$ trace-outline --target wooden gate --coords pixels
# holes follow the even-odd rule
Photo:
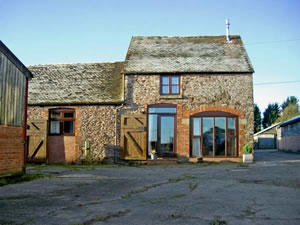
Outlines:
[[[47,160],[47,120],[28,120],[27,123],[27,161],[30,162],[46,162]]]
[[[147,120],[146,115],[142,114],[143,115],[121,115],[121,158],[127,160],[146,160],[147,158],[147,135],[146,131],[147,127]]]

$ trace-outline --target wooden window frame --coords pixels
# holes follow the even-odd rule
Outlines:
[[[56,109],[50,109],[49,112],[49,128],[48,132],[50,136],[75,136],[75,117],[76,117],[75,113],[75,109],[67,109],[60,108]],[[60,133],[51,133],[51,121],[59,121],[60,123]],[[64,122],[67,121],[73,121],[73,133],[64,133]],[[51,118],[51,113],[54,113],[52,112],[58,113],[61,115],[60,118]],[[64,117],[65,112],[66,113],[73,113],[73,118],[68,117]]]
[[[160,95],[180,95],[180,76],[178,75],[161,75],[160,78]],[[172,91],[172,87],[174,86],[178,86],[178,93],[173,93]],[[178,85],[173,85],[172,80],[172,78],[178,78]],[[167,93],[163,93],[163,88],[164,86],[168,86],[169,88],[169,92]],[[168,83],[170,84],[166,85],[163,85],[163,78],[168,78]]]
[[[206,111],[208,112],[203,112],[195,114],[190,117],[190,147],[191,145],[190,152],[190,156],[193,157],[193,139],[196,138],[200,138],[200,153],[202,154],[203,146],[203,118],[209,117],[213,118],[213,156],[206,155],[201,155],[204,157],[209,158],[232,158],[239,157],[239,153],[238,149],[239,145],[238,140],[239,140],[238,123],[238,116],[234,114],[226,112],[218,111]],[[215,146],[215,118],[219,118],[217,117],[224,117],[225,119],[225,152],[224,156],[216,156],[215,151],[216,151]],[[228,138],[232,137],[230,138],[235,137],[235,152],[234,156],[228,156],[227,146],[228,144]],[[235,120],[235,134],[233,135],[229,135],[228,132],[228,119],[230,118],[234,118]],[[193,119],[195,118],[200,118],[200,135],[195,135],[193,134],[194,128],[194,124]]]
[[[171,153],[167,153],[161,154],[160,151],[160,145],[159,145],[157,150],[159,155],[162,156],[172,157],[176,157],[177,149],[177,105],[173,104],[169,104],[163,103],[161,104],[156,104],[148,105],[148,115],[154,115],[156,114],[158,116],[157,121],[158,139],[160,138],[159,136],[161,135],[159,131],[161,127],[160,120],[161,116],[173,116],[174,118],[174,139],[173,152]],[[149,112],[150,107],[151,108],[175,108],[176,110],[176,112]],[[148,125],[147,128],[147,152],[149,152],[148,145]],[[147,116],[147,124],[149,124],[149,116]]]

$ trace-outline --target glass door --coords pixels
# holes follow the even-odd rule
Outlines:
[[[161,114],[160,118],[159,140],[159,151],[160,155],[169,154],[174,152],[174,116],[162,116]]]
[[[176,138],[176,105],[166,104],[159,104],[155,105],[148,106],[148,155],[150,156],[151,152],[156,152],[159,156],[163,156],[167,155],[170,156],[176,152],[175,140]]]

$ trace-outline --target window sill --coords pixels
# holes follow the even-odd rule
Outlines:
[[[162,99],[182,99],[183,97],[181,94],[179,95],[160,95],[159,98]]]

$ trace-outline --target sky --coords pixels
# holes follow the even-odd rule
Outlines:
[[[253,76],[254,88],[254,101],[263,112],[269,103],[276,102],[280,104],[289,96],[300,97],[300,0],[294,0],[155,0],[34,0],[0,0],[0,40],[26,65],[75,63],[124,61],[129,44],[132,36],[190,36],[225,35],[225,18],[230,20],[230,33],[241,35],[255,72]],[[279,83],[275,82],[299,81],[290,83]]]

